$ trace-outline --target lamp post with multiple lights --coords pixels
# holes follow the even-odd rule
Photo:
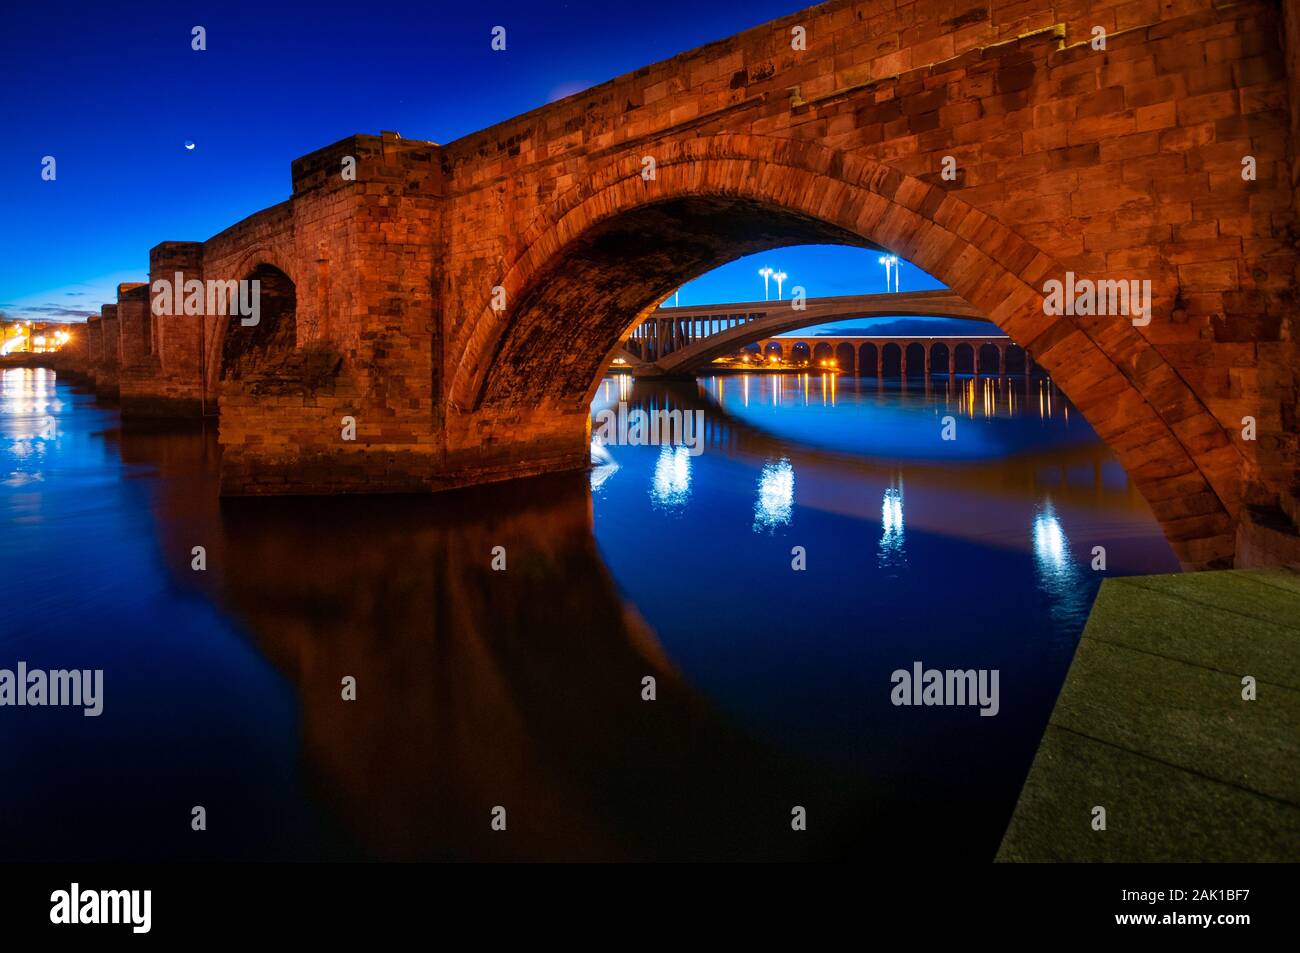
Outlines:
[[[769,278],[774,274],[774,270],[769,267],[765,266],[757,271],[764,278],[764,287],[765,291],[764,300],[768,300],[769,294]]]
[[[901,263],[897,256],[891,255],[882,256],[877,260],[885,267],[886,273],[886,292],[890,291],[890,279],[892,273],[894,289],[895,293],[899,290],[898,279],[901,268]]]
[[[786,273],[779,271],[774,273],[772,277],[778,283],[778,300],[781,300],[782,294],[782,282],[788,277]]]

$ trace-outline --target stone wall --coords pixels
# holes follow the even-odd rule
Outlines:
[[[86,346],[86,365],[85,372],[92,385],[96,382],[97,374],[102,358],[104,345],[102,320],[100,316],[93,315],[87,318],[85,330]]]
[[[97,392],[102,396],[111,399],[117,399],[119,388],[120,348],[120,335],[116,304],[106,304],[101,307],[101,317],[102,339],[98,365],[95,374],[95,384]]]

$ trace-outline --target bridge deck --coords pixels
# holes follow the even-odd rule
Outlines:
[[[1235,571],[1109,579],[1104,581],[997,858],[1003,861],[1294,861],[1300,852],[1300,654],[1300,574],[1286,569],[1251,572]],[[1242,677],[1257,679],[1257,701],[1242,700]],[[1092,830],[1093,807],[1105,807],[1107,830]]]

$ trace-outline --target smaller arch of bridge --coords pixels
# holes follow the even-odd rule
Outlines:
[[[858,348],[859,366],[861,376],[869,376],[878,377],[880,372],[879,349],[876,344],[869,342],[863,344]]]
[[[245,326],[239,316],[214,318],[223,329],[216,352],[219,357],[217,382],[238,379],[254,369],[256,362],[293,351],[297,346],[297,286],[284,271],[273,265],[262,263],[255,266],[241,280],[258,281],[258,323]]]
[[[976,373],[985,374],[1002,374],[1002,348],[993,343],[985,342],[976,347],[976,355],[978,355],[979,363],[976,367]]]
[[[903,372],[905,377],[914,378],[921,377],[927,374],[929,363],[929,354],[926,345],[918,341],[913,341],[905,344],[903,348],[904,360]]]
[[[950,374],[952,365],[951,348],[946,342],[940,341],[933,344],[930,350],[931,372],[937,374]]]
[[[1004,355],[1004,369],[1007,374],[1019,374],[1028,373],[1030,369],[1027,352],[1016,343],[1009,343],[1005,346]]]
[[[258,241],[246,246],[232,247],[222,252],[224,240],[231,230],[226,231],[205,243],[204,280],[229,281],[252,280],[261,268],[270,268],[287,278],[293,288],[293,348],[301,347],[300,333],[301,284],[298,263],[284,242]],[[207,389],[214,393],[226,375],[225,358],[231,329],[234,325],[240,332],[257,329],[237,325],[238,317],[209,315],[204,319],[205,339],[204,371]],[[266,332],[255,335],[260,339]]]
[[[260,241],[250,245],[231,250],[227,255],[208,253],[205,248],[204,264],[205,276],[229,279],[241,279],[263,264],[273,267],[285,275],[297,286],[302,285],[299,264],[292,252],[292,248],[280,242]]]
[[[902,344],[895,342],[889,342],[880,347],[879,371],[878,376],[891,378],[901,376],[904,354]]]
[[[953,372],[959,374],[975,374],[975,348],[970,342],[961,342],[954,347],[952,353],[952,360]]]

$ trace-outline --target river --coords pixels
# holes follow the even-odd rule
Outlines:
[[[612,376],[599,385],[592,411],[678,410],[704,422],[697,446],[596,445],[593,471],[431,497],[219,500],[215,427],[123,427],[114,408],[45,369],[0,370],[0,668],[103,669],[103,714],[86,718],[78,708],[0,707],[0,857],[7,859],[782,859],[914,855],[985,862],[994,854],[1102,577],[1178,570],[1171,549],[1122,467],[1048,380],[934,377],[930,382],[766,373],[665,384]],[[997,672],[996,715],[971,705],[895,705],[893,672],[928,668]]]

